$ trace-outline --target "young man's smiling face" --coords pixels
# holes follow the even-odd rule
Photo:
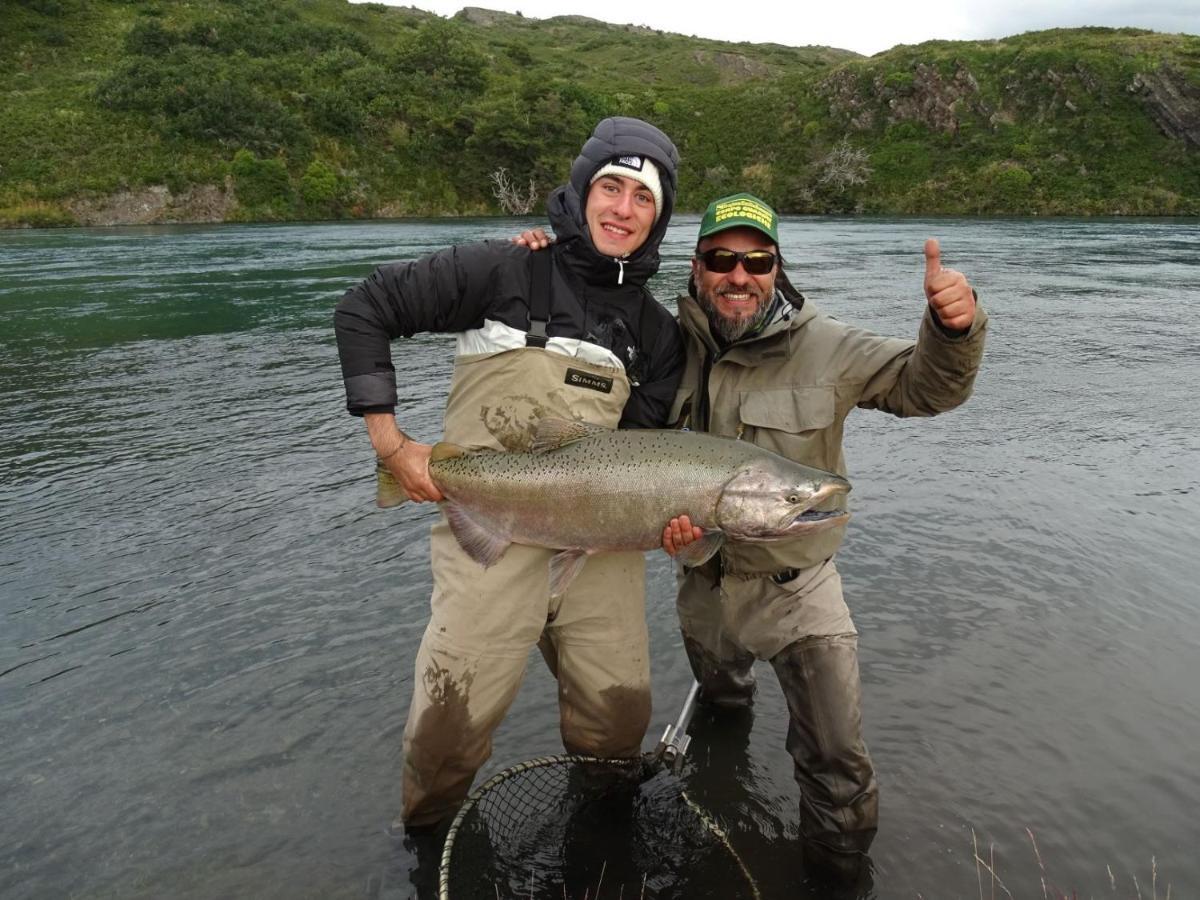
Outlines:
[[[776,273],[778,269],[778,252],[775,244],[763,233],[751,227],[734,227],[701,239],[691,264],[698,302],[707,315],[713,330],[725,342],[735,341],[758,326],[769,311],[774,292]],[[717,248],[738,252],[765,251],[776,255],[775,266],[765,275],[753,275],[747,272],[743,262],[739,262],[727,273],[713,272],[706,268],[702,258],[704,252]]]
[[[594,247],[604,255],[614,257],[628,257],[647,241],[655,220],[655,197],[648,188],[639,181],[618,175],[606,174],[595,181],[588,191],[585,209],[585,217]]]

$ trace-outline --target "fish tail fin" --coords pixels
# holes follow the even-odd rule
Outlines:
[[[381,508],[388,508],[400,505],[408,500],[407,494],[401,485],[382,461],[377,460],[376,464],[377,482],[377,506]],[[456,444],[445,442],[437,442],[432,449],[430,462],[462,456],[468,454],[464,448]]]
[[[404,504],[408,499],[407,493],[381,460],[376,462],[376,472],[377,490],[376,503],[379,508],[388,508]]]

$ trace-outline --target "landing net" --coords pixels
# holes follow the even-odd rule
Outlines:
[[[685,794],[680,778],[646,759],[611,760],[570,754],[531,759],[497,774],[474,791],[457,814],[448,833],[439,871],[439,900],[609,900],[741,900],[760,900],[759,889],[719,823]]]

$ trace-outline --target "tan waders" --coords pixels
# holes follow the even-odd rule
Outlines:
[[[873,840],[878,818],[878,794],[873,767],[861,734],[861,693],[857,657],[857,634],[842,595],[841,579],[832,560],[777,577],[721,575],[719,559],[685,573],[677,600],[686,651],[701,689],[701,701],[726,709],[750,706],[755,688],[752,667],[755,658],[771,662],[788,705],[790,720],[786,746],[794,761],[794,774],[800,789],[800,828],[807,858],[819,853],[821,865],[842,869],[858,865]]]
[[[644,556],[640,551],[592,555],[562,598],[549,598],[548,562],[554,551],[513,544],[496,564],[486,569],[463,553],[444,518],[431,529],[431,563],[434,579],[430,618],[416,659],[413,695],[404,734],[403,799],[401,818],[408,827],[432,824],[451,814],[467,795],[476,771],[490,757],[492,733],[508,711],[523,679],[530,650],[537,644],[558,680],[561,737],[567,751],[610,757],[638,755],[650,715],[648,645],[644,608]],[[445,418],[445,440],[471,448],[527,450],[539,417],[558,416],[616,428],[631,386],[619,365],[605,366],[536,347],[457,357]]]

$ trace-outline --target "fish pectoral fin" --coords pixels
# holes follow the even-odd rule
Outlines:
[[[549,563],[549,573],[550,593],[551,597],[558,597],[563,594],[582,569],[588,558],[587,552],[579,549],[558,551],[551,559]]]
[[[388,508],[400,505],[408,500],[408,496],[401,485],[383,463],[377,461],[376,468],[376,483],[377,490],[376,503],[379,508]]]
[[[538,421],[529,452],[542,453],[562,447],[581,439],[611,432],[609,428],[589,423],[553,417],[543,417]]]
[[[451,500],[441,504],[452,532],[463,550],[475,561],[486,568],[491,566],[501,558],[511,542],[508,538],[497,534],[475,521],[466,509]]]
[[[706,562],[719,551],[725,541],[725,533],[718,529],[706,530],[702,537],[690,543],[676,553],[675,558],[684,565],[690,568],[699,566]]]

